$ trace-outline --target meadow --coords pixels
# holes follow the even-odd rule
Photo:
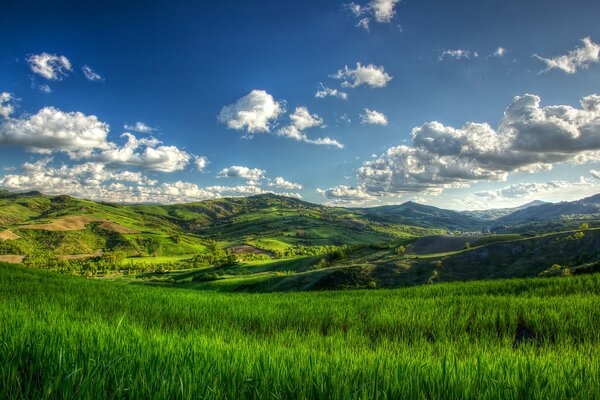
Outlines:
[[[556,278],[519,279],[427,285],[387,290],[272,293],[227,293],[135,285],[122,280],[87,279],[1,263],[0,288],[0,398],[178,398],[257,398],[370,399],[374,398],[559,399],[567,398],[594,399],[600,392],[600,274]]]

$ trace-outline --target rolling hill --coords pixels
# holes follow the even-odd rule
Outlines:
[[[484,228],[485,224],[482,219],[450,210],[442,209],[409,201],[399,205],[392,205],[357,209],[369,218],[377,221],[400,224],[433,228],[441,228],[449,230],[470,231],[475,231]]]

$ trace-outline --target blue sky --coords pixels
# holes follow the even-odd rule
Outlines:
[[[326,204],[367,205],[398,203],[410,200],[456,209],[514,206],[536,198],[553,201],[569,200],[600,192],[600,99],[600,83],[598,2],[530,1],[489,1],[467,2],[368,0],[352,3],[338,1],[152,2],[14,2],[5,6],[0,21],[3,44],[0,48],[0,169],[0,186],[13,191],[38,190],[51,194],[66,193],[99,200],[177,202],[272,191]],[[316,97],[327,89],[328,96]]]

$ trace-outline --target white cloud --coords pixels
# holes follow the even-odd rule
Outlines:
[[[286,180],[282,177],[277,177],[267,184],[270,187],[275,187],[282,188],[288,190],[300,190],[302,189],[302,185],[297,183],[293,183]]]
[[[539,183],[532,182],[526,183],[520,183],[509,185],[497,190],[485,191],[475,193],[476,196],[492,201],[500,199],[505,199],[528,198],[540,194],[544,194],[556,192],[559,192],[571,186],[570,182],[562,181],[549,181],[551,182]]]
[[[396,15],[395,9],[400,0],[372,0],[365,5],[362,5],[354,2],[347,4],[347,7],[355,17],[359,18],[359,22],[357,23],[357,27],[360,27],[368,31],[370,22],[373,17],[378,23],[390,23]]]
[[[84,65],[82,68],[82,70],[86,78],[90,81],[96,82],[99,81],[104,81],[103,77],[97,73],[88,66]]]
[[[209,191],[227,195],[228,194],[235,194],[249,196],[267,193],[264,189],[254,185],[247,185],[227,186],[223,186],[217,185],[215,186],[210,186],[205,189],[209,190]]]
[[[72,66],[67,57],[61,55],[49,54],[44,52],[44,53],[37,55],[32,55],[27,58],[27,62],[28,62],[32,71],[37,74],[49,80],[61,80],[67,76],[68,72],[72,70]]]
[[[284,110],[282,104],[276,101],[270,94],[263,90],[253,90],[252,92],[236,101],[236,103],[223,107],[218,117],[219,122],[226,124],[229,129],[244,130],[251,134],[262,132],[270,132],[271,126],[271,122],[277,118]]]
[[[357,27],[361,28],[367,31],[370,31],[370,23],[371,19],[367,17],[363,18],[362,18],[357,22],[356,27]]]
[[[10,103],[14,100],[11,94],[7,92],[3,92],[1,93],[0,94],[0,116],[1,116],[6,119],[14,112],[14,106]]]
[[[121,136],[126,138],[126,143],[121,146],[108,140],[109,125],[101,121],[94,115],[86,115],[80,112],[64,112],[53,107],[45,107],[33,115],[28,115],[18,118],[11,118],[12,108],[8,103],[12,98],[3,94],[0,109],[7,116],[0,121],[0,145],[25,147],[33,152],[40,153],[66,152],[73,159],[89,159],[105,163],[130,165],[155,171],[170,172],[181,170],[187,166],[192,157],[197,157],[173,146],[166,146],[154,138],[139,139],[127,132]]]
[[[599,179],[600,181],[600,171],[596,170],[590,170],[590,174],[596,179]]]
[[[40,84],[35,87],[42,92],[47,94],[52,92],[52,90],[49,85],[45,84]]]
[[[51,151],[88,152],[94,149],[108,148],[107,137],[109,129],[108,124],[101,122],[95,115],[86,115],[80,112],[64,112],[52,107],[45,107],[33,115],[22,118],[7,118],[0,122],[0,145],[9,145],[22,146],[38,152]]]
[[[233,166],[222,169],[218,174],[217,178],[241,178],[245,179],[250,183],[254,184],[264,178],[265,171],[261,169],[255,168],[250,168],[243,166]]]
[[[372,88],[381,88],[386,87],[389,82],[393,77],[386,73],[383,66],[376,66],[372,64],[365,66],[361,65],[361,63],[357,63],[355,69],[351,69],[347,66],[339,70],[333,75],[331,77],[339,80],[343,80],[342,85],[344,87],[351,88],[355,88],[362,85],[366,85]]]
[[[347,204],[362,203],[362,202],[375,200],[375,197],[365,191],[364,187],[353,187],[344,185],[340,185],[325,190],[317,189],[317,192],[321,194],[326,198],[333,201],[334,204]]]
[[[345,100],[348,98],[348,94],[337,89],[333,89],[326,87],[325,86],[321,84],[321,89],[316,92],[315,97],[320,98],[330,97],[334,97],[339,98]]]
[[[450,49],[442,52],[439,58],[440,62],[447,58],[453,59],[455,60],[475,58],[479,57],[479,53],[461,49]]]
[[[295,140],[318,145],[328,145],[342,148],[345,146],[337,141],[328,137],[314,139],[310,139],[303,131],[314,127],[323,126],[324,122],[323,119],[316,114],[311,114],[306,107],[297,107],[294,112],[289,117],[291,121],[291,124],[278,130],[276,133],[279,136],[290,138]]]
[[[475,181],[505,180],[510,172],[535,172],[551,168],[554,164],[567,162],[584,163],[600,160],[600,96],[594,95],[581,99],[581,109],[563,105],[542,107],[538,96],[527,94],[514,98],[496,130],[486,123],[467,123],[460,128],[453,128],[434,121],[415,128],[412,132],[413,146],[402,145],[390,148],[377,159],[366,161],[357,171],[359,182],[369,193],[386,194],[417,192],[438,193],[448,187],[464,187]]]
[[[196,166],[199,171],[204,171],[208,165],[209,163],[208,159],[206,157],[202,156],[195,156],[194,158],[194,162]]]
[[[377,21],[382,23],[391,22],[391,21],[395,15],[395,7],[400,0],[374,0],[369,3]]]
[[[587,69],[590,64],[600,62],[600,45],[593,42],[590,37],[582,38],[583,46],[571,51],[565,55],[558,56],[553,58],[544,58],[534,53],[534,57],[546,64],[546,69],[541,72],[546,72],[552,69],[559,69],[571,75],[581,69]]]
[[[478,192],[461,197],[459,201],[452,201],[444,203],[457,209],[482,209],[515,207],[534,200],[540,200],[552,202],[563,201],[571,201],[597,194],[600,190],[600,184],[591,179],[580,177],[579,180],[570,182],[566,181],[558,180],[546,182],[532,182],[511,184],[495,190],[490,190]]]
[[[361,122],[363,124],[368,124],[381,125],[385,126],[389,124],[386,116],[383,113],[365,108],[362,114],[360,114]]]
[[[139,121],[132,125],[130,124],[124,124],[124,129],[141,133],[150,133],[156,130],[157,129],[150,126],[143,122]]]
[[[506,55],[507,51],[506,49],[502,47],[498,47],[494,53],[493,54],[494,57],[501,58],[505,55]]]
[[[125,133],[121,136],[127,139],[126,143],[120,147],[111,143],[110,148],[103,151],[95,157],[97,160],[108,163],[137,166],[146,169],[163,172],[172,172],[184,169],[188,164],[192,155],[174,146],[168,146],[160,145],[161,142],[153,138],[143,139],[137,138],[130,133]]]
[[[297,107],[294,112],[290,115],[290,119],[293,125],[300,130],[303,130],[323,125],[324,122],[323,119],[316,114],[311,114],[306,107]]]

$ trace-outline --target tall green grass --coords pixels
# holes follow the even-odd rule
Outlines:
[[[312,398],[393,399],[404,398],[531,399],[596,398],[600,392],[600,276],[460,283],[392,290],[258,294],[205,292],[137,286],[114,281],[90,280],[2,264],[0,272],[0,398],[220,398]]]

